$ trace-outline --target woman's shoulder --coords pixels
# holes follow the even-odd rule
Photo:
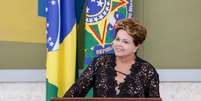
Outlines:
[[[94,63],[98,65],[96,66],[100,66],[101,65],[102,66],[108,64],[108,65],[112,65],[116,62],[113,61],[115,61],[115,57],[114,54],[102,54],[98,56],[94,59]]]
[[[112,60],[115,56],[114,54],[102,54],[97,57],[96,58],[97,61]]]
[[[142,71],[149,73],[150,75],[157,74],[158,74],[154,66],[149,62],[141,58],[137,57],[138,59],[137,60],[140,65]]]
[[[98,56],[93,58],[93,59],[89,65],[88,67],[100,67],[105,66],[103,65],[108,64],[113,63],[113,59],[111,58],[113,58],[113,54],[102,54]],[[96,70],[97,68],[94,69]]]

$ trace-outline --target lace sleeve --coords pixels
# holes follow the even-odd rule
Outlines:
[[[94,60],[82,74],[79,78],[71,87],[65,94],[64,97],[83,97],[87,94],[90,89],[94,84],[93,85],[94,81],[93,83],[94,79],[93,81],[94,77],[93,77],[95,74],[94,70],[95,72],[96,70],[96,59],[94,59]]]
[[[147,90],[148,88],[148,97],[160,97],[159,88],[159,77],[158,73],[154,70],[153,74],[150,79],[148,85],[149,83]]]

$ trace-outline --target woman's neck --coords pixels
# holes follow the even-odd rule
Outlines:
[[[116,57],[116,62],[122,64],[134,64],[136,57],[136,55],[134,54],[130,55],[121,57]]]

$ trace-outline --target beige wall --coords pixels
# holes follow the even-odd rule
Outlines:
[[[45,18],[41,17],[38,16],[38,0],[1,0],[0,6],[0,10],[1,14],[0,17],[0,69],[27,69],[44,68],[45,66],[46,51],[45,44],[45,35],[46,37],[45,30]]]
[[[201,68],[201,11],[200,13],[201,7],[201,0],[135,0],[137,8],[135,8],[136,14],[136,18],[141,20],[144,23],[148,30],[148,35],[147,39],[144,44],[143,51],[143,57],[154,65],[158,68],[191,68],[189,69],[196,68]]]
[[[45,43],[45,18],[41,17],[38,16],[38,0],[1,0],[0,7],[0,13],[1,11],[0,20],[0,41],[7,41],[22,42],[41,43]]]
[[[10,42],[0,41],[0,69],[38,69],[45,68],[46,56],[46,49],[45,44],[37,43],[32,43],[14,42]]]

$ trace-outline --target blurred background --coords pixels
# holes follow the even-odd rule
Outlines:
[[[159,73],[161,82],[160,90],[163,101],[200,101],[201,97],[201,43],[201,11],[200,13],[201,5],[201,0],[133,0],[134,17],[144,24],[148,31],[147,39],[140,50],[139,55],[154,65]],[[45,75],[46,53],[46,21],[44,16],[44,4],[45,0],[1,0],[0,7],[0,64],[0,101],[45,101]]]

